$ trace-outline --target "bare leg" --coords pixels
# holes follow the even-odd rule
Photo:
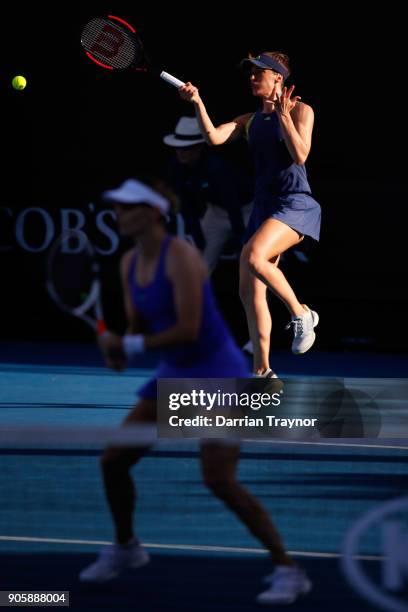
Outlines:
[[[245,310],[247,319],[249,334],[254,350],[253,369],[254,373],[261,373],[269,368],[270,339],[272,326],[272,321],[266,295],[267,291],[267,287],[264,282],[257,278],[251,273],[247,263],[247,254],[245,248],[241,257],[240,268],[240,297]],[[271,263],[277,267],[279,260],[279,255]]]
[[[129,448],[117,447],[111,447],[106,450],[101,458],[104,486],[107,499],[114,523],[117,543],[126,544],[134,537],[132,524],[136,495],[132,479],[130,475],[130,468],[138,462],[144,455],[150,447]],[[129,414],[123,424],[132,424],[154,422],[156,415],[156,400],[142,399]]]
[[[298,316],[304,314],[305,310],[298,300],[295,294],[281,270],[273,263],[274,258],[300,242],[303,238],[297,232],[285,224],[275,219],[268,219],[261,226],[244,248],[242,265],[247,265],[251,273],[259,279],[281,299],[288,309],[292,316]]]
[[[204,481],[214,494],[219,498],[234,512],[250,531],[270,552],[274,563],[278,565],[294,565],[293,561],[284,548],[279,535],[269,516],[258,500],[243,487],[236,479],[236,470],[240,452],[239,445],[225,445],[216,441],[202,443],[201,452],[202,466]]]

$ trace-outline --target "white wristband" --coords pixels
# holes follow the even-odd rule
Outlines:
[[[144,338],[140,333],[136,335],[123,335],[123,348],[124,352],[128,358],[128,359],[132,359],[135,355],[142,353],[145,349]]]

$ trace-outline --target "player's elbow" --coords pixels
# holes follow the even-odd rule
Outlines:
[[[216,145],[216,141],[215,143],[214,140],[209,138],[210,137],[205,137],[205,141],[207,145],[211,147]]]
[[[222,144],[221,141],[217,135],[208,135],[208,133],[205,137],[205,140],[208,146],[216,146],[220,144]]]
[[[224,132],[221,128],[215,128],[209,132],[207,132],[204,136],[208,145],[211,146],[215,146],[223,144],[226,140],[226,136]]]

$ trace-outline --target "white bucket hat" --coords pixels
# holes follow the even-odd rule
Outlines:
[[[205,142],[205,141],[201,133],[197,119],[192,117],[181,117],[176,126],[174,133],[166,135],[163,139],[163,141],[166,145],[174,147],[186,147]]]

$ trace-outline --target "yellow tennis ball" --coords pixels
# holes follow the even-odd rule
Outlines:
[[[26,86],[27,82],[25,77],[20,75],[16,76],[12,79],[12,85],[14,89],[19,90],[23,90]]]

